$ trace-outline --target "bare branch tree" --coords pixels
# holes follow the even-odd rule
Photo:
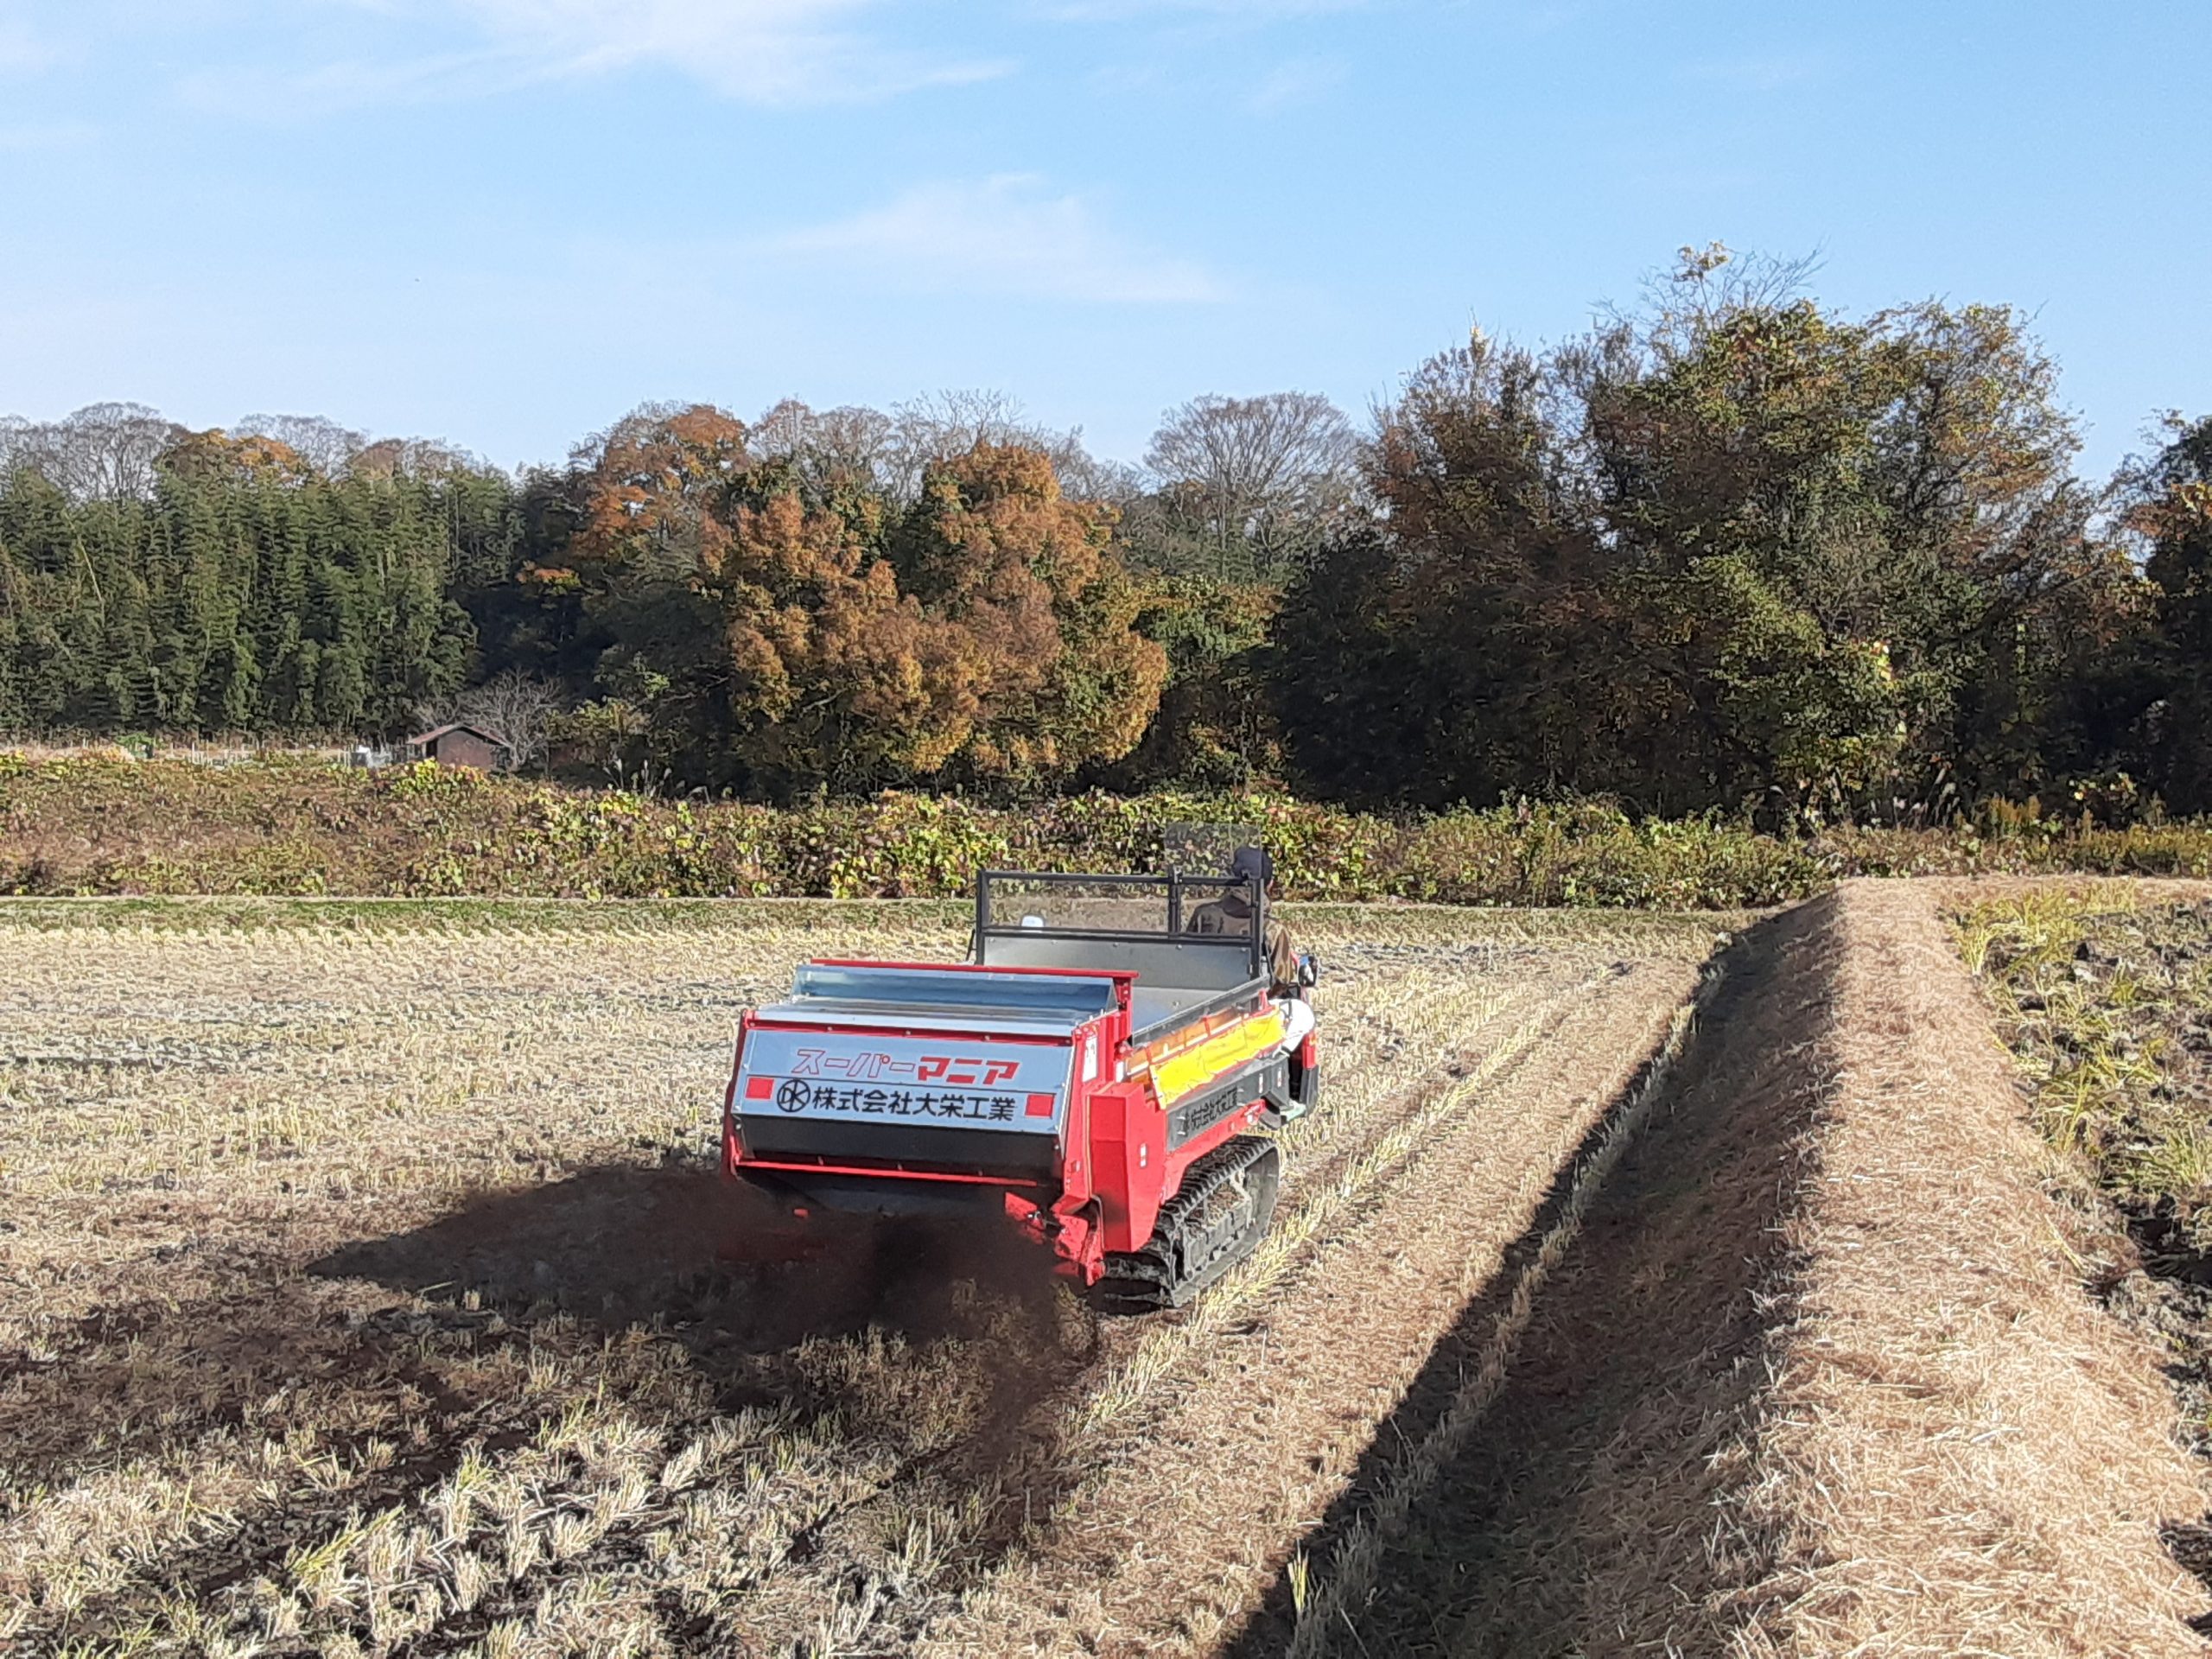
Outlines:
[[[245,416],[232,429],[233,435],[266,437],[285,444],[316,471],[331,479],[344,475],[354,457],[369,446],[367,435],[344,427],[334,421],[319,416],[257,413]]]
[[[467,722],[499,743],[509,769],[524,767],[545,751],[550,729],[563,704],[561,694],[553,683],[511,667],[479,686],[466,690],[454,700],[453,717]]]
[[[35,467],[32,451],[32,435],[35,430],[34,424],[23,417],[16,416],[0,416],[0,480],[19,470]]]
[[[1167,512],[1179,518],[1196,518],[1215,555],[1218,574],[1228,576],[1248,556],[1256,573],[1274,574],[1318,543],[1356,499],[1358,440],[1345,416],[1325,397],[1284,391],[1249,398],[1202,396],[1168,411],[1147,451],[1146,466],[1159,481]]]
[[[993,390],[946,390],[895,405],[887,448],[887,468],[883,481],[887,493],[902,504],[918,499],[925,474],[931,465],[970,452],[978,443],[1031,445],[1043,448],[1049,442],[1048,435],[1029,420],[1017,399]]]
[[[148,406],[135,404],[111,403],[88,405],[54,423],[10,422],[0,436],[7,468],[34,470],[65,493],[80,500],[144,499],[154,493],[159,459],[187,430]]]
[[[1640,319],[1609,305],[1600,312],[1608,322],[1648,335],[1655,350],[1681,353],[1694,351],[1699,340],[1730,318],[1778,308],[1803,298],[1810,278],[1821,268],[1818,253],[1793,257],[1739,253],[1717,240],[1701,247],[1681,246],[1671,268],[1647,275],[1643,284],[1645,315]]]
[[[892,416],[865,406],[842,406],[819,412],[796,398],[784,398],[766,411],[750,427],[747,447],[761,461],[789,461],[804,479],[826,489],[840,483],[860,482],[881,487],[891,469]]]
[[[896,405],[878,479],[886,493],[902,505],[918,499],[929,466],[969,453],[979,443],[1016,444],[1039,450],[1050,458],[1064,493],[1071,498],[1124,505],[1141,493],[1141,480],[1133,469],[1091,456],[1077,428],[1059,433],[1031,418],[1017,399],[1000,391],[971,389],[944,391]]]
[[[1081,441],[1080,429],[1069,432],[1050,452],[1063,494],[1074,499],[1100,502],[1127,511],[1141,501],[1147,491],[1142,471],[1126,463],[1093,456]]]

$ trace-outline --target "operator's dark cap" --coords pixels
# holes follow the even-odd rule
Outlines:
[[[1241,880],[1256,880],[1264,885],[1272,880],[1272,859],[1264,849],[1255,847],[1244,847],[1237,849],[1232,857],[1229,873],[1232,878]]]

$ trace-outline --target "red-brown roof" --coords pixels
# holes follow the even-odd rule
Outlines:
[[[499,746],[499,740],[480,728],[464,721],[452,721],[409,738],[408,742],[414,747],[426,745],[454,732],[465,732],[495,747]]]

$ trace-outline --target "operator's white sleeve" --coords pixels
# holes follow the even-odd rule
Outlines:
[[[1285,1011],[1286,1032],[1280,1048],[1286,1052],[1295,1050],[1315,1027],[1315,1014],[1310,1003],[1301,999],[1284,998],[1278,1005]]]

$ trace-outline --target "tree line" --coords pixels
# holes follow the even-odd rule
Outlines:
[[[1655,816],[1719,811],[1775,824],[1948,816],[1982,800],[2036,798],[2109,817],[2212,807],[2212,420],[2171,420],[2154,453],[2101,481],[2077,475],[2078,435],[2048,355],[2006,307],[1916,302],[1854,319],[1808,296],[1802,269],[1733,259],[1719,247],[1685,253],[1638,307],[1541,353],[1474,334],[1411,373],[1363,431],[1316,397],[1202,397],[1168,412],[1138,467],[1109,463],[990,394],[948,394],[885,410],[779,404],[749,423],[712,405],[647,405],[578,446],[564,464],[510,477],[442,444],[371,441],[324,420],[264,417],[192,434],[136,405],[103,406],[48,425],[0,423],[0,729],[397,733],[438,711],[474,711],[513,752],[764,798],[923,786],[1015,798],[1076,787],[1279,781],[1362,804],[1439,805],[1595,793]]]

